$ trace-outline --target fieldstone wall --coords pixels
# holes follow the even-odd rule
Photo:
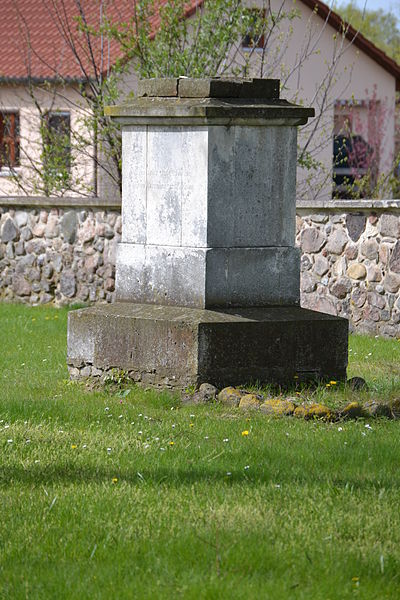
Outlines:
[[[301,270],[301,306],[349,318],[353,330],[362,333],[400,338],[400,201],[361,202],[337,201],[313,206],[298,203],[297,230],[297,242],[302,249]],[[76,302],[114,301],[115,262],[117,245],[121,238],[121,218],[119,209],[68,207],[38,207],[6,206],[3,200],[0,210],[0,301],[16,301],[34,305],[52,302],[58,306]]]
[[[378,202],[368,208],[368,202],[362,201],[352,206],[351,202],[341,201],[326,207],[318,207],[318,211],[313,212],[312,207],[298,206],[297,227],[297,242],[302,249],[301,268],[301,302],[303,307],[349,318],[351,330],[359,332],[390,337],[400,337],[400,212],[396,201]]]
[[[116,249],[121,237],[121,214],[117,211],[95,210],[91,209],[33,208],[12,208],[0,206],[0,301],[14,301],[28,303],[34,305],[52,302],[58,306],[76,302],[113,301]]]

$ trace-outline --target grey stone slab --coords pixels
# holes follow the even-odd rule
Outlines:
[[[4,244],[5,243],[16,240],[18,237],[18,230],[14,222],[11,218],[7,218],[7,219],[3,225],[1,231],[1,240]]]
[[[77,366],[89,363],[93,364],[95,358],[94,354],[95,346],[95,341],[99,325],[99,321],[95,318],[90,318],[90,314],[86,314],[86,310],[69,312],[68,316],[67,349],[68,359],[72,359]]]
[[[178,96],[182,98],[244,98],[279,99],[280,83],[279,79],[233,78],[207,78],[203,79],[185,78],[178,79]]]
[[[122,218],[123,225],[122,230],[122,239],[127,242],[142,243],[146,242],[147,216],[147,127],[136,127],[134,128],[126,128],[122,133]]]
[[[280,83],[279,79],[247,78],[193,78],[181,77],[179,78],[157,78],[140,80],[138,84],[138,91],[137,96],[142,97],[169,97],[192,98],[254,98],[279,99]]]
[[[174,304],[203,307],[205,295],[205,249],[164,246],[138,245],[120,243],[118,247],[116,271],[116,295],[119,300],[142,303]]]
[[[212,311],[177,307],[154,306],[125,303],[116,304],[69,312],[68,364],[72,367],[92,366],[98,369],[121,368],[135,375],[135,379],[156,386],[168,385],[182,388],[207,381],[219,387],[230,385],[242,385],[255,381],[262,383],[292,383],[295,375],[303,379],[314,378],[344,380],[346,376],[348,324],[347,320],[295,307]]]
[[[290,127],[238,127],[209,127],[208,174],[208,210],[207,221],[209,246],[286,246],[294,244],[295,232],[295,216],[296,170],[292,167],[296,163],[297,141],[297,129]]]
[[[274,305],[294,305],[299,303],[300,299],[299,287],[300,283],[300,252],[298,248],[286,247],[266,248],[216,248],[208,250],[206,256],[206,274],[205,307],[220,306],[239,306],[244,307]]]
[[[62,235],[65,241],[71,244],[73,244],[76,238],[77,228],[78,222],[77,218],[76,211],[71,210],[66,212],[61,219],[60,226]]]
[[[289,305],[299,303],[300,258],[298,248],[286,247],[244,248],[190,248],[125,244],[121,243],[118,248],[116,284],[117,299],[133,302],[197,307],[204,308],[214,306],[246,306]]]
[[[237,124],[242,125],[282,125],[294,126],[307,123],[309,117],[315,116],[314,109],[307,108],[292,104],[284,100],[237,98],[179,98],[139,97],[129,103],[122,105],[105,107],[105,114],[115,118],[123,125],[140,125],[161,124],[165,125],[198,124],[224,125],[229,126]]]
[[[138,81],[137,96],[146,97],[176,97],[178,94],[178,83],[179,79],[175,78],[152,78],[148,79],[142,79]]]
[[[350,239],[355,242],[357,242],[361,236],[365,228],[367,218],[366,215],[354,213],[350,213],[346,215],[346,225]]]
[[[208,180],[207,176],[208,134],[207,128],[195,128],[171,127],[166,130],[154,127],[148,127],[147,189],[147,229],[146,240],[149,244],[172,245],[180,245],[194,247],[207,245],[207,194]]]
[[[123,242],[197,247],[230,246],[246,247],[292,245],[295,233],[295,170],[288,167],[296,161],[296,129],[276,127],[263,128],[249,127],[152,127],[135,129],[129,128],[123,132]]]

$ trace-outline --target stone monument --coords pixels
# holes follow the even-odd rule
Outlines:
[[[300,252],[295,243],[297,125],[305,124],[314,113],[313,109],[293,105],[279,98],[279,80],[247,79],[200,79],[179,78],[141,81],[138,97],[129,104],[107,108],[107,113],[121,123],[123,145],[122,240],[119,245],[116,269],[116,303],[70,312],[68,327],[68,363],[72,377],[102,374],[112,368],[123,369],[136,381],[149,385],[183,388],[207,382],[220,386],[245,384],[251,381],[289,383],[295,377],[343,380],[346,376],[348,320],[300,308]]]

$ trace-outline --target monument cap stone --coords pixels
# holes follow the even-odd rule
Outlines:
[[[156,78],[139,81],[137,97],[122,105],[105,107],[105,113],[109,116],[114,117],[123,124],[169,124],[173,118],[175,125],[182,123],[189,124],[234,125],[253,125],[260,126],[264,123],[280,125],[296,126],[306,123],[309,117],[315,116],[314,109],[293,104],[280,98],[280,80],[274,79],[244,78],[204,78],[200,79],[181,77],[177,78]]]
[[[279,99],[280,87],[280,79],[244,78],[222,78],[218,77],[210,78],[196,78],[180,77],[178,78],[156,78],[141,80],[139,81],[137,97],[168,97],[191,98],[235,98],[258,99]]]

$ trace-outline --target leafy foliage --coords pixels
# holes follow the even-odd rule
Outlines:
[[[350,2],[341,3],[336,9],[342,17],[389,56],[400,63],[400,34],[399,21],[393,11],[388,11],[381,9],[375,10],[367,9],[360,9],[354,0],[350,0]]]
[[[247,25],[247,11],[242,5],[242,0],[206,0],[203,7],[197,10],[193,19],[187,19],[187,2],[183,0],[169,0],[162,6],[155,0],[140,0],[133,5],[133,14],[130,21],[120,23],[108,22],[104,31],[119,42],[126,58],[135,60],[134,67],[142,78],[189,76],[193,77],[212,76],[225,71],[228,66],[227,56],[242,34]]]

